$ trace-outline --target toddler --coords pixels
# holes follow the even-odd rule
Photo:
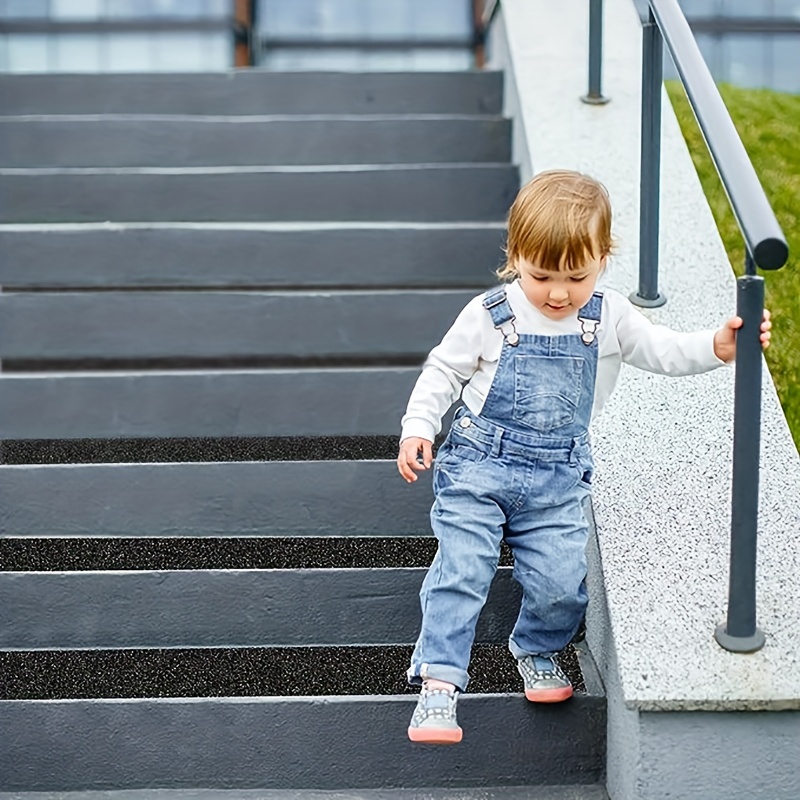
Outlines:
[[[409,683],[423,686],[407,734],[412,741],[436,744],[457,743],[463,736],[456,717],[457,695],[469,685],[468,665],[477,620],[496,570],[501,540],[507,541],[514,555],[514,578],[522,585],[522,605],[509,641],[529,702],[558,703],[572,696],[573,688],[553,656],[571,641],[584,617],[587,595],[585,590],[587,525],[582,506],[591,491],[593,464],[588,432],[591,416],[599,411],[613,390],[622,362],[656,373],[675,376],[705,372],[734,359],[736,330],[743,322],[736,316],[718,330],[681,333],[650,324],[619,292],[595,290],[612,250],[610,202],[605,188],[595,180],[573,171],[543,171],[520,190],[509,214],[505,265],[497,273],[507,283],[472,299],[428,357],[403,416],[398,469],[409,483],[432,464],[432,445],[446,410],[460,397],[463,402],[433,465],[434,502],[430,517],[439,548],[421,588],[422,625],[408,672]],[[770,317],[766,311],[760,334],[763,348],[769,345]]]

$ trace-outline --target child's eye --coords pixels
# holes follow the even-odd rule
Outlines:
[[[549,276],[533,275],[532,276],[533,280],[537,281],[538,282],[545,282],[549,280]]]
[[[584,276],[576,277],[570,277],[571,282],[581,282],[585,280],[588,276],[586,275],[582,275]]]

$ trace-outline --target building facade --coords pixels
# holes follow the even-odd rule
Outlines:
[[[482,0],[0,0],[0,72],[215,71],[246,63],[277,70],[459,70],[474,67],[475,24]],[[800,0],[680,0],[715,79],[745,87],[766,87],[800,94]],[[646,14],[648,0],[635,0],[641,14]],[[675,75],[667,56],[664,75]]]

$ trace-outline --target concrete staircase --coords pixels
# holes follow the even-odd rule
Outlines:
[[[563,661],[584,691],[562,707],[527,705],[504,644],[519,602],[506,553],[479,626],[471,690],[459,704],[466,740],[456,748],[429,749],[409,744],[404,733],[415,699],[403,679],[419,620],[417,591],[436,546],[428,529],[429,481],[406,487],[393,465],[399,421],[422,359],[470,297],[493,283],[506,211],[518,187],[499,73],[275,74],[251,71],[216,75],[0,76],[0,286],[0,438],[4,442],[0,472],[0,795],[101,791],[138,797],[381,798],[604,798],[606,708],[589,654],[567,651]]]

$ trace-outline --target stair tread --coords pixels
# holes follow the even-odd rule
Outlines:
[[[571,783],[597,784],[604,776],[606,698],[579,696],[561,704],[531,704],[521,694],[483,695],[468,693],[459,702],[459,721],[466,734],[458,747],[434,748],[409,743],[406,730],[415,702],[415,696],[287,698],[184,698],[47,701],[0,701],[3,721],[16,735],[0,737],[0,761],[5,767],[0,789],[13,790],[139,789],[145,786],[167,788],[202,787],[341,790],[356,788],[560,785]]]
[[[501,221],[516,194],[519,182],[517,167],[506,163],[479,163],[467,164],[376,165],[372,164],[293,167],[114,168],[0,169],[9,196],[15,197],[15,204],[2,207],[2,222],[166,221],[256,221],[341,220],[465,221],[479,219]]]
[[[433,72],[275,72],[256,69],[208,73],[121,73],[65,75],[13,75],[0,77],[1,106],[10,114],[101,113],[178,113],[206,115],[210,113],[242,114],[309,113],[393,113],[414,112],[499,113],[501,109],[502,73],[485,71]]]

